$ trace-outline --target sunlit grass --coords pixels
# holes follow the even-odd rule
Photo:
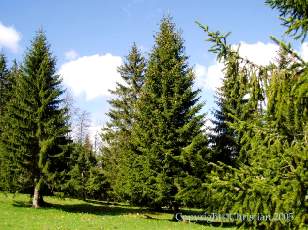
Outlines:
[[[148,210],[135,207],[131,207],[126,205],[112,204],[106,204],[105,202],[91,201],[87,202],[75,199],[61,199],[54,197],[45,197],[45,201],[49,203],[48,207],[37,209],[31,208],[28,195],[18,194],[17,195],[0,193],[0,230],[11,229],[38,229],[40,230],[69,229],[143,229],[147,230],[154,229],[158,229],[162,230],[167,229],[212,229],[219,230],[232,228],[226,228],[206,226],[194,223],[180,222],[175,222],[169,221],[173,218],[171,213],[152,212]]]

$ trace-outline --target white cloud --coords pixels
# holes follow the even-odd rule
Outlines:
[[[259,42],[250,44],[245,42],[240,42],[239,51],[240,56],[249,60],[259,65],[266,65],[271,62],[275,61],[275,57],[277,56],[277,51],[279,50],[279,46],[273,43],[265,43]],[[198,64],[195,67],[195,72],[197,80],[197,84],[205,89],[216,91],[214,90],[221,86],[223,77],[224,76],[222,71],[224,67],[222,63],[215,61],[214,64],[208,67]],[[237,49],[238,45],[231,46],[235,49]]]
[[[306,42],[304,42],[301,46],[300,54],[303,59],[307,62],[308,60],[308,43]]]
[[[21,36],[19,32],[16,31],[14,27],[10,26],[7,26],[3,25],[0,21],[0,50],[2,47],[10,49],[13,52],[17,52],[19,48],[19,41],[21,40]]]
[[[117,67],[121,65],[122,61],[121,57],[117,56],[108,53],[104,55],[94,54],[96,55],[88,56],[79,57],[78,59],[67,62],[60,67],[59,73],[63,78],[65,84],[70,87],[75,95],[78,96],[85,94],[87,100],[91,100],[96,98],[100,96],[109,96],[110,94],[108,90],[114,88],[116,84],[114,83],[121,81],[121,77],[117,71]]]
[[[194,70],[196,75],[196,79],[198,86],[209,90],[216,90],[222,83],[223,74],[222,70],[223,68],[223,64],[221,63],[216,62],[215,64],[209,66],[208,68],[202,65],[198,64],[197,63]]]
[[[73,60],[79,57],[79,54],[74,50],[70,50],[66,52],[65,53],[65,59],[68,60]]]
[[[274,62],[279,50],[279,46],[277,44],[271,43],[267,43],[259,42],[250,44],[245,42],[240,42],[240,46],[239,53],[241,57],[246,58],[254,63],[258,65],[267,65],[271,62]],[[239,46],[234,44],[233,48],[237,48]]]

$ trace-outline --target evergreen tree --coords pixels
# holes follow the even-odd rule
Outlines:
[[[199,113],[202,105],[198,103],[198,99],[199,90],[193,90],[193,85],[194,75],[192,70],[188,65],[187,58],[184,53],[183,41],[179,33],[176,31],[174,23],[168,17],[162,19],[159,33],[156,34],[154,47],[151,53],[140,98],[137,102],[136,111],[137,119],[133,126],[132,132],[133,146],[133,171],[130,175],[134,175],[133,187],[138,195],[140,204],[156,208],[160,208],[164,206],[172,207],[176,213],[180,205],[184,203],[189,194],[185,189],[190,186],[196,185],[200,185],[204,175],[205,158],[207,153],[207,141],[202,130],[204,123],[204,115]]]
[[[257,229],[301,229],[305,222],[305,207],[307,168],[307,111],[307,64],[288,46],[280,42],[281,50],[277,65],[273,64],[266,67],[257,67],[251,63],[245,63],[241,67],[239,72],[247,73],[250,98],[242,105],[244,113],[252,111],[254,116],[237,116],[233,114],[234,121],[227,124],[239,134],[240,151],[246,154],[245,162],[241,159],[235,167],[220,162],[211,164],[213,168],[205,185],[209,199],[207,208],[224,213],[239,213],[244,218],[236,223],[243,226],[252,226]],[[208,32],[208,27],[203,27],[208,34],[217,38],[212,40],[216,44],[218,57],[230,53],[239,56],[236,52],[224,46],[219,46],[219,41],[225,41],[225,37],[218,33]],[[272,219],[282,213],[286,214],[276,221]],[[255,215],[254,220],[249,220],[249,215]],[[260,220],[256,217],[259,213],[263,215]],[[266,220],[265,215],[270,216],[270,220]],[[259,105],[266,101],[266,106]],[[292,213],[292,217],[286,215]]]
[[[212,161],[216,162],[220,161],[230,165],[234,165],[236,160],[239,156],[239,144],[238,135],[234,129],[230,127],[229,123],[234,121],[233,115],[238,117],[242,115],[242,110],[243,98],[247,92],[245,90],[247,82],[246,76],[240,73],[239,67],[240,63],[237,57],[233,55],[231,55],[225,59],[224,63],[226,67],[223,82],[223,86],[219,89],[217,98],[216,102],[219,108],[214,112],[215,119],[211,120],[215,127],[211,130],[214,131],[211,135],[211,142],[214,154]]]
[[[0,54],[0,117],[3,113],[5,104],[7,101],[7,90],[9,82],[9,73],[6,62],[6,58],[5,58],[4,54]],[[1,126],[0,128],[0,133],[1,131]]]
[[[68,194],[75,197],[84,199],[85,201],[89,194],[87,190],[87,184],[90,177],[90,172],[92,167],[95,167],[96,161],[92,151],[92,147],[88,134],[85,139],[84,143],[79,142],[74,144],[74,147],[70,159],[70,170],[68,173],[69,178],[66,183],[66,189]]]
[[[7,114],[7,105],[10,100],[14,97],[14,89],[16,84],[16,80],[20,73],[20,69],[15,60],[13,65],[9,71],[6,67],[6,63],[5,58],[2,54],[0,59],[1,67],[1,78],[0,83],[1,93],[0,102],[1,100],[0,111],[0,138],[2,134],[2,129],[5,129],[6,125],[5,117]],[[19,186],[19,182],[13,179],[11,173],[14,169],[14,166],[11,161],[8,160],[6,153],[0,143],[0,189],[7,191],[12,192]]]
[[[280,17],[283,22],[283,25],[289,27],[286,31],[287,35],[293,33],[293,36],[297,39],[301,38],[302,36],[302,42],[306,38],[308,30],[308,2],[305,0],[266,0],[266,4],[267,4],[274,9],[278,9],[280,13]]]
[[[263,94],[256,71],[259,67],[250,61],[239,56],[238,50],[231,47],[226,41],[229,34],[222,34],[218,31],[214,32],[209,31],[208,27],[197,23],[208,35],[208,41],[214,43],[210,50],[210,51],[217,54],[217,61],[224,63],[224,73],[223,84],[218,90],[216,99],[216,103],[218,107],[214,112],[214,119],[211,120],[214,125],[213,131],[210,136],[211,147],[213,151],[212,162],[218,162],[218,161],[235,166],[237,163],[245,161],[246,155],[244,151],[242,151],[240,141],[243,134],[230,125],[235,122],[237,119],[248,120],[258,116],[262,109],[260,102],[264,99]]]
[[[18,77],[14,91],[14,95],[7,105],[7,110],[4,119],[6,124],[1,135],[1,147],[7,158],[12,164],[11,171],[11,175],[22,187],[27,186],[33,189],[33,207],[40,207],[43,202],[43,197],[42,190],[44,185],[48,185],[50,189],[58,175],[65,169],[66,165],[65,155],[67,154],[67,147],[68,141],[66,137],[68,130],[66,123],[66,108],[63,108],[62,103],[61,96],[63,92],[61,88],[61,80],[59,76],[55,74],[55,60],[52,55],[44,33],[39,31],[32,43],[31,47],[27,52],[21,70],[20,76]]]
[[[102,149],[102,158],[104,171],[108,181],[115,196],[119,199],[125,199],[135,193],[130,186],[130,173],[131,163],[129,152],[131,148],[131,129],[132,125],[135,121],[135,104],[140,95],[140,90],[143,84],[143,80],[145,69],[145,61],[137,47],[134,43],[123,65],[118,70],[123,81],[122,83],[117,83],[116,89],[110,92],[114,95],[114,98],[109,101],[111,108],[107,114],[110,119],[102,133],[102,137],[104,145]]]
[[[222,201],[219,206],[227,208],[233,212],[250,214],[261,213],[264,215],[268,215],[273,218],[280,213],[292,213],[292,217],[287,220],[285,215],[276,221],[269,221],[261,220],[252,222],[246,221],[238,223],[242,225],[252,225],[256,228],[261,229],[301,229],[305,222],[305,196],[307,196],[306,186],[307,172],[307,113],[306,101],[307,95],[307,90],[304,94],[303,88],[307,88],[307,70],[293,69],[289,67],[280,68],[275,67],[266,78],[270,81],[265,90],[267,101],[267,105],[265,109],[265,113],[261,116],[249,121],[240,120],[232,124],[234,128],[244,133],[241,142],[248,156],[248,160],[246,164],[241,164],[239,168],[227,168],[223,166],[218,167],[218,172],[212,178],[210,186],[212,190],[212,194],[216,201]],[[228,199],[228,204],[220,199],[223,197]],[[224,191],[223,194],[218,191]]]
[[[2,126],[5,124],[2,122],[2,118],[4,113],[5,105],[7,101],[7,83],[9,72],[7,68],[6,59],[4,55],[5,54],[0,54],[0,136],[1,134]],[[5,180],[6,172],[8,169],[6,166],[4,158],[0,150],[0,190],[7,190],[5,183]]]

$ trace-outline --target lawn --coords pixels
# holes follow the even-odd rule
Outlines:
[[[38,209],[31,208],[28,195],[20,194],[15,195],[0,193],[0,230],[11,229],[29,229],[33,230],[37,229],[41,230],[72,229],[123,229],[127,230],[132,229],[136,230],[141,229],[149,230],[154,229],[164,230],[171,229],[182,229],[225,230],[234,228],[213,227],[208,225],[203,225],[195,223],[181,222],[171,222],[172,214],[168,213],[152,212],[148,210],[130,206],[117,204],[106,204],[105,202],[93,201],[83,201],[75,199],[62,199],[54,197],[45,197],[45,201],[49,203],[49,207]]]

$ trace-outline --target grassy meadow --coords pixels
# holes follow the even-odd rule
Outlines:
[[[48,207],[37,209],[31,208],[29,200],[29,195],[15,194],[17,195],[0,193],[0,230],[13,229],[49,230],[64,229],[123,229],[127,230],[132,229],[143,229],[147,230],[156,229],[163,230],[172,229],[189,229],[196,230],[200,229],[207,230],[213,229],[220,230],[235,229],[227,227],[216,227],[194,223],[182,222],[172,222],[172,213],[151,212],[145,209],[119,204],[108,204],[98,201],[83,201],[75,199],[62,199],[54,197],[45,197],[44,200],[48,203]]]

